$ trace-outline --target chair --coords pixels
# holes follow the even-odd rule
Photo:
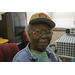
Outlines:
[[[56,53],[57,53],[56,46],[55,44],[49,44],[50,48]]]
[[[72,60],[72,58],[69,58],[61,55],[60,57],[58,54],[59,58],[63,61],[61,62],[71,62]],[[57,54],[57,52],[56,45],[54,44],[49,44],[49,45],[53,51]]]
[[[29,39],[27,37],[26,32],[23,32],[23,37],[25,45],[25,46],[29,43]]]
[[[0,62],[12,62],[12,60],[15,55],[19,50],[19,49],[16,43],[9,43],[7,44],[0,44]]]

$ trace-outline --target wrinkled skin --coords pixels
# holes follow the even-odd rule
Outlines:
[[[42,52],[46,51],[46,48],[50,42],[52,37],[52,35],[49,37],[46,36],[46,34],[44,34],[40,37],[41,36],[37,36],[32,33],[30,34],[29,35],[31,43],[30,45],[30,49]],[[34,23],[34,25],[32,27],[32,31],[37,30],[40,28],[43,32],[46,32],[47,30],[51,30],[50,26],[48,24],[44,23]]]

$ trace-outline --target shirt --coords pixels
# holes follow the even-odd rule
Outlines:
[[[75,62],[75,57],[73,58],[72,58],[71,62]]]
[[[46,52],[47,51],[43,52],[36,51],[34,50],[30,50],[38,59],[39,62],[50,62],[50,61]]]
[[[38,58],[30,51],[29,46],[29,42],[26,47],[18,52],[14,57],[12,61],[13,62],[38,62]],[[61,62],[61,60],[53,50],[48,46],[46,49],[46,52],[51,63],[52,62]]]

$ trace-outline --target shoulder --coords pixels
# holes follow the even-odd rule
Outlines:
[[[16,54],[13,59],[13,62],[17,62],[20,61],[18,62],[25,61],[25,59],[27,59],[29,55],[27,51],[26,52],[26,48],[23,49]]]
[[[48,45],[46,49],[52,53],[55,53]]]
[[[47,49],[46,47],[47,52],[51,54],[51,57],[52,61],[56,61],[54,62],[58,61],[56,62],[61,62],[61,60],[55,52],[48,46],[47,45]]]

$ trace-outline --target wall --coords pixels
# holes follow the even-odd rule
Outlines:
[[[64,33],[65,35],[65,31],[53,31],[53,34],[51,42],[53,44],[55,44],[55,41],[60,38]]]
[[[51,17],[54,22],[55,22],[56,26],[56,28],[75,28],[75,12],[51,12]],[[54,34],[53,35],[51,43],[54,43],[55,45],[55,41],[61,37],[65,32],[66,31],[53,31]]]
[[[65,28],[75,28],[75,12],[52,12],[51,15],[52,20],[56,23],[56,27]]]
[[[53,31],[53,35],[51,43],[54,43],[55,45],[55,41],[61,37],[65,32],[66,31]],[[27,12],[27,23],[29,23],[29,20],[31,16],[35,13],[38,13],[36,12]],[[4,12],[0,12],[0,21],[2,19],[1,16],[1,14],[6,13]],[[50,16],[51,16],[50,12],[43,12],[46,14]],[[39,13],[40,13],[40,12],[39,11]]]
[[[0,20],[2,20],[1,15],[2,14],[6,12],[0,12]]]
[[[29,20],[32,14],[33,15],[34,14],[37,13],[37,12],[27,12],[27,23],[29,23]],[[50,16],[51,16],[50,12],[42,12]],[[5,12],[0,12],[0,20],[2,20],[2,18],[1,18],[1,14],[5,13]],[[39,13],[39,12],[38,12]]]

